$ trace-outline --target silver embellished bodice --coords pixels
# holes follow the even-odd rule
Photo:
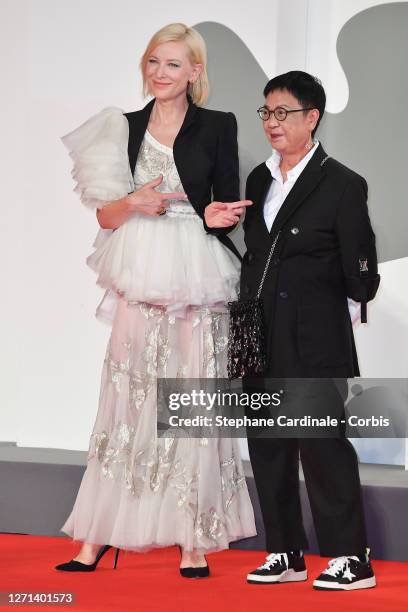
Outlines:
[[[134,174],[135,189],[137,189],[161,175],[163,175],[163,181],[155,190],[161,192],[184,192],[184,188],[181,182],[174,159],[172,148],[166,146],[158,141],[146,130],[139,152]],[[170,205],[167,210],[166,217],[195,218],[201,220],[188,200],[175,200],[169,200]]]

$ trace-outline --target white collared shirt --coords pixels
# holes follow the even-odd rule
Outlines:
[[[292,169],[287,172],[287,179],[284,183],[280,169],[281,156],[276,150],[272,149],[272,155],[267,159],[265,163],[269,169],[274,180],[272,182],[265,200],[263,211],[265,222],[269,232],[277,214],[288,194],[294,185],[299,176],[315,152],[319,144],[319,141],[314,141],[314,146]]]

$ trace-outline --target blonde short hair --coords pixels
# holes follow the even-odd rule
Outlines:
[[[209,84],[206,66],[207,66],[207,54],[205,41],[199,32],[193,28],[189,27],[182,23],[173,23],[165,26],[155,33],[149,42],[140,62],[140,67],[143,79],[143,93],[145,97],[151,92],[149,92],[145,76],[146,68],[149,57],[157,46],[163,43],[170,42],[183,42],[187,45],[189,59],[191,63],[199,63],[203,65],[202,69],[194,83],[190,84],[188,88],[188,92],[191,96],[193,102],[198,105],[203,105],[207,99],[209,94]]]

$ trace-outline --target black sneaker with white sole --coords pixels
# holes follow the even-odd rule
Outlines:
[[[304,557],[302,551],[298,554],[291,552],[285,553],[272,553],[267,556],[265,563],[247,575],[247,582],[253,584],[267,584],[303,581],[307,580],[307,572]]]
[[[376,581],[370,561],[370,549],[367,548],[364,561],[357,556],[344,556],[332,559],[329,562],[328,568],[321,573],[313,582],[313,588],[317,590],[351,590],[371,588],[376,587]]]

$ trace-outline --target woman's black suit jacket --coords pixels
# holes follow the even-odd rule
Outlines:
[[[233,228],[209,228],[204,221],[204,209],[211,201],[232,202],[240,199],[239,169],[236,117],[233,113],[211,110],[196,106],[188,95],[188,108],[182,125],[173,145],[173,156],[184,190],[196,212],[203,220],[205,231],[215,235],[241,260],[241,255],[227,235]],[[133,176],[138,154],[155,100],[153,98],[142,110],[126,113],[129,125],[129,135],[128,152],[130,168]]]
[[[263,162],[251,172],[247,180],[246,197],[255,203],[247,209],[244,225],[246,250],[242,263],[241,286],[241,299],[247,299],[256,295],[273,238],[281,231],[264,285],[262,295],[267,334],[267,375],[273,377],[351,377],[360,375],[347,301],[347,297],[363,303],[374,298],[379,284],[375,238],[370,222],[367,205],[367,184],[364,178],[327,155],[320,144],[283,203],[269,233],[264,221],[263,212],[264,201],[272,180],[268,167]]]

